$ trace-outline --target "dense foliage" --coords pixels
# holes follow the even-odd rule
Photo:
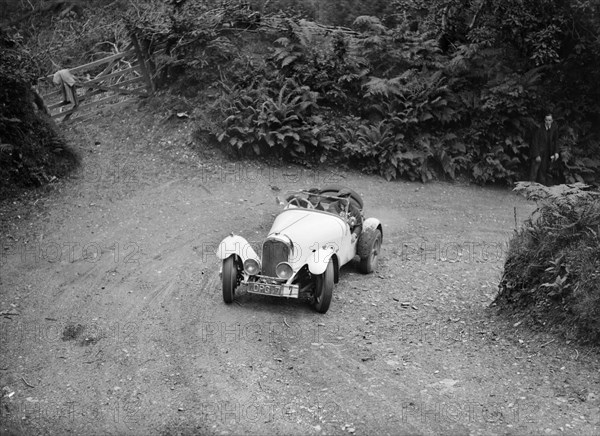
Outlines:
[[[158,83],[191,98],[202,95],[202,127],[223,145],[242,154],[278,155],[303,162],[333,160],[392,178],[400,177],[426,181],[436,177],[455,179],[462,176],[480,183],[497,182],[507,183],[528,177],[530,133],[550,110],[560,127],[561,160],[555,170],[555,181],[596,181],[600,171],[600,72],[600,0],[507,0],[499,3],[488,0],[399,0],[389,1],[337,0],[328,2],[276,0],[152,0],[110,1],[94,0],[95,6],[39,19],[51,20],[56,34],[45,36],[51,47],[36,49],[33,39],[24,34],[24,43],[45,67],[120,50],[127,42],[127,32],[137,32],[147,53],[153,53],[155,77]],[[68,27],[76,30],[77,42],[69,40]],[[125,18],[107,25],[116,14]],[[342,28],[325,27],[321,24],[346,26]],[[59,40],[71,41],[61,47]],[[59,3],[80,4],[73,0]]]
[[[34,0],[28,1],[10,0],[4,6],[4,14],[0,15],[0,23],[10,35],[35,62],[41,70],[41,74],[49,74],[61,68],[69,68],[119,52],[129,43],[123,21],[115,18],[124,14],[127,9],[127,0]]]
[[[392,1],[386,0],[329,0],[325,1],[305,0],[250,0],[248,2],[253,8],[263,13],[275,13],[279,11],[284,11],[290,15],[294,15],[327,25],[340,26],[351,26],[356,17],[369,15],[385,17],[392,21],[397,11]]]
[[[0,190],[3,197],[9,194],[13,186],[38,186],[46,183],[54,177],[65,175],[77,164],[77,158],[57,132],[54,124],[45,113],[43,103],[32,87],[40,72],[35,63],[19,45],[0,31]]]
[[[551,328],[561,327],[563,332],[596,341],[600,340],[600,192],[586,190],[584,184],[560,185],[549,188],[536,184],[520,183],[515,190],[539,202],[538,207],[530,219],[512,238],[504,268],[504,272],[496,302],[499,307],[510,310],[526,310],[534,315],[537,321]]]
[[[509,182],[527,177],[530,133],[548,111],[552,111],[561,129],[561,160],[554,181],[594,181],[598,175],[600,94],[596,85],[600,79],[599,2],[567,1],[558,2],[508,1],[496,6],[491,2],[398,0],[380,16],[353,16],[354,32],[330,29],[287,16],[267,17],[260,37],[255,34],[243,48],[270,45],[270,55],[251,60],[235,39],[236,50],[218,50],[229,55],[228,74],[220,76],[220,89],[231,90],[222,94],[217,115],[225,121],[217,139],[237,149],[264,154],[268,147],[271,152],[307,160],[333,158],[382,174],[388,179],[399,177],[426,181],[436,176],[454,178],[465,176],[478,182]],[[213,18],[212,34],[204,46],[224,40]],[[248,14],[243,23],[250,23],[254,9],[236,9],[237,16]],[[203,51],[205,65],[225,62]],[[281,95],[294,96],[294,104],[282,106]],[[207,7],[206,16],[222,16]],[[268,31],[276,23],[279,32]]]

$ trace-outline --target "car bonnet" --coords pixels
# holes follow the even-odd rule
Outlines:
[[[294,251],[300,249],[303,254],[302,258],[306,258],[310,252],[317,247],[321,247],[330,243],[338,243],[344,236],[349,234],[349,228],[346,222],[342,218],[330,213],[321,211],[299,208],[291,208],[285,210],[277,216],[267,237],[273,237],[277,235],[284,235],[291,240],[294,246]]]

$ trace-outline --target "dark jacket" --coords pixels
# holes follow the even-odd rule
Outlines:
[[[538,156],[548,159],[552,155],[558,152],[558,130],[556,125],[554,122],[549,129],[546,129],[545,125],[543,125],[536,130],[533,135],[530,152],[531,152],[531,158],[534,159]]]

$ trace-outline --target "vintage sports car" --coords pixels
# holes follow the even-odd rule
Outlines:
[[[332,298],[334,283],[338,282],[340,268],[354,259],[357,254],[360,258],[359,267],[362,272],[369,273],[375,271],[382,241],[382,224],[375,218],[365,219],[363,213],[363,200],[355,191],[341,186],[329,186],[323,189],[313,189],[295,192],[287,197],[283,210],[276,218],[262,246],[262,259],[245,239],[232,233],[221,242],[216,253],[222,264],[221,274],[224,303],[232,303],[236,289],[242,288],[251,293],[290,298],[298,298],[300,294],[310,294],[315,310],[321,313],[327,312]]]

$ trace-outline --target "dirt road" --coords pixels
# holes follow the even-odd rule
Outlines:
[[[500,318],[488,307],[495,295],[506,245],[517,221],[525,219],[534,207],[507,190],[438,183],[386,182],[380,178],[338,169],[309,170],[292,166],[228,161],[218,152],[191,143],[192,121],[159,122],[159,118],[141,113],[110,115],[94,123],[76,125],[67,132],[83,155],[83,169],[69,180],[57,182],[52,192],[1,206],[0,383],[3,395],[0,411],[2,433],[25,434],[591,434],[599,432],[599,352],[523,328],[518,320]],[[362,193],[367,213],[384,222],[384,247],[377,273],[362,276],[352,264],[344,268],[328,314],[319,315],[307,303],[240,294],[231,306],[222,302],[215,245],[232,230],[254,241],[261,241],[279,208],[274,198],[289,189],[320,186],[332,182],[342,183]]]

